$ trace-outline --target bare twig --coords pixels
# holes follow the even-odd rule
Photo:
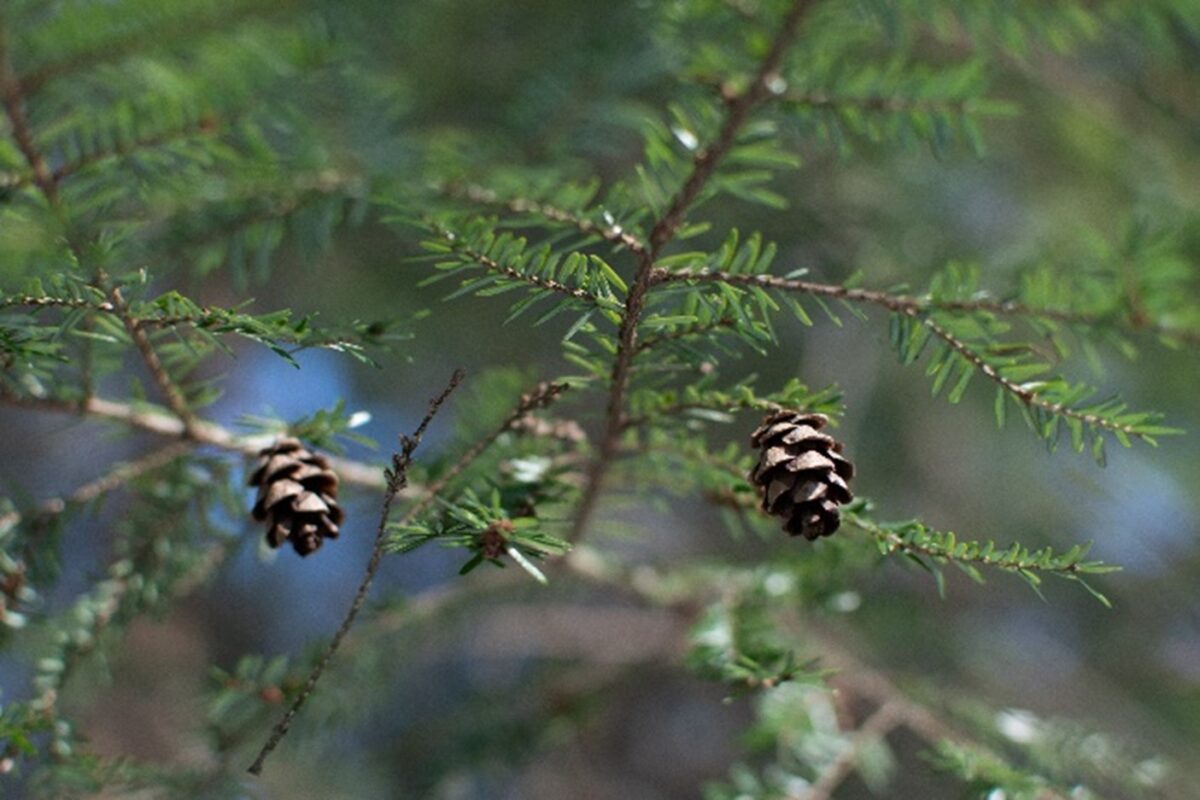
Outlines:
[[[233,452],[254,456],[276,438],[274,434],[239,436],[219,424],[197,418],[189,432],[180,419],[152,406],[141,406],[94,397],[87,398],[80,403],[16,395],[0,388],[0,403],[22,408],[78,415],[116,421],[165,437],[185,439]],[[370,488],[384,488],[383,467],[334,456],[328,456],[333,468],[343,481]]]
[[[691,173],[649,235],[649,250],[640,254],[637,269],[626,299],[624,312],[618,332],[618,344],[610,379],[604,431],[589,469],[572,525],[571,540],[578,541],[584,534],[611,463],[618,450],[621,434],[624,429],[625,408],[633,359],[638,351],[637,332],[648,294],[654,282],[655,263],[662,248],[671,242],[688,211],[731,148],[753,109],[769,97],[785,55],[797,37],[801,22],[815,0],[794,0],[767,55],[762,62],[754,79],[744,92],[727,100],[725,119],[715,140],[697,155]]]
[[[798,640],[806,640],[814,645],[822,663],[836,671],[829,683],[833,688],[844,690],[887,710],[887,715],[876,721],[874,734],[877,738],[900,724],[934,747],[948,740],[1006,762],[988,746],[971,737],[928,707],[912,699],[880,672],[867,665],[817,625],[790,613],[786,622]],[[567,569],[577,577],[590,583],[625,593],[643,603],[686,610],[695,606],[712,587],[693,589],[674,587],[650,566],[639,566],[632,569],[608,559],[588,546],[579,546],[562,561]],[[1060,792],[1047,789],[1047,800],[1065,800]]]
[[[375,540],[365,573],[347,613],[321,657],[312,670],[304,686],[290,707],[276,725],[255,760],[248,769],[251,774],[260,775],[265,760],[287,733],[294,718],[304,705],[350,629],[364,604],[382,559],[387,526],[392,506],[397,496],[407,483],[407,472],[412,462],[413,456],[427,428],[445,401],[461,382],[464,376],[463,370],[456,370],[444,390],[432,400],[425,416],[412,434],[401,438],[401,451],[393,455],[391,468],[386,473],[387,483]]]
[[[880,741],[892,730],[903,723],[901,711],[893,701],[887,701],[871,714],[836,757],[821,773],[805,794],[801,795],[801,800],[830,800],[834,791],[850,775],[863,751]]]
[[[430,506],[445,487],[465,470],[503,434],[511,430],[533,410],[546,407],[552,403],[569,388],[567,384],[542,382],[529,392],[522,395],[514,409],[494,431],[476,442],[449,468],[440,476],[422,488],[422,497],[407,510],[404,516],[404,523],[410,522]]]
[[[80,486],[69,494],[42,501],[31,514],[24,515],[16,510],[0,516],[0,533],[7,531],[27,517],[36,522],[41,522],[63,513],[70,506],[89,503],[143,475],[168,464],[192,450],[195,445],[189,442],[175,442],[132,461],[121,463],[103,475]]]

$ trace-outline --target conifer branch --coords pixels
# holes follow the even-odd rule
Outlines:
[[[780,97],[780,102],[814,109],[838,111],[848,109],[867,112],[892,113],[924,112],[961,114],[970,110],[971,99],[965,98],[942,98],[934,99],[871,95],[858,96],[833,94],[819,91],[809,92],[787,92]]]
[[[725,119],[715,140],[697,155],[692,172],[652,230],[648,240],[654,257],[672,240],[677,229],[682,223],[688,210],[699,196],[720,163],[733,147],[752,110],[772,95],[771,85],[778,76],[784,57],[798,36],[800,24],[816,0],[794,0],[783,20],[778,33],[752,82],[742,93],[727,99]],[[648,274],[653,268],[652,262],[644,267]]]
[[[673,341],[698,336],[703,336],[713,331],[737,327],[738,321],[731,317],[722,317],[712,321],[684,327],[670,332],[647,338],[638,343],[637,349],[639,353],[651,350]]]
[[[125,157],[147,150],[167,145],[177,141],[187,140],[200,135],[211,135],[216,131],[217,121],[214,116],[206,114],[198,120],[174,129],[130,141],[117,140],[111,148],[93,151],[73,161],[64,163],[56,167],[50,174],[50,178],[56,183],[61,183],[65,179],[89,167],[109,159]],[[7,189],[19,189],[37,181],[37,175],[30,173],[8,173],[0,177],[0,187]]]
[[[599,237],[613,244],[619,245],[638,255],[644,254],[648,247],[639,237],[616,224],[600,225],[593,221],[552,205],[523,198],[502,198],[492,190],[474,184],[463,187],[448,186],[442,189],[448,196],[463,199],[476,204],[502,208],[516,214],[532,214],[551,222],[571,225],[586,235]]]
[[[128,305],[119,288],[114,287],[109,294],[112,305],[117,311],[125,327],[157,387],[166,399],[170,409],[182,422],[184,429],[184,435],[190,437],[196,421],[196,417],[182,391],[167,371],[153,346],[145,330],[132,315]]]
[[[1123,321],[1109,315],[1050,308],[1040,308],[1014,301],[1000,301],[984,298],[965,300],[937,300],[877,290],[849,287],[764,274],[737,274],[717,271],[673,270],[654,268],[654,283],[679,281],[724,283],[730,285],[746,285],[880,306],[894,312],[910,314],[937,311],[972,313],[978,312],[1051,321],[1071,325],[1089,327],[1122,322],[1134,331],[1145,331],[1191,343],[1200,344],[1200,331],[1163,326],[1131,317]]]
[[[352,173],[344,173],[334,169],[326,169],[314,174],[304,174],[288,186],[271,190],[261,189],[246,195],[236,195],[225,200],[256,204],[249,211],[226,218],[219,225],[192,231],[181,231],[175,236],[168,236],[172,244],[181,247],[200,247],[229,237],[236,233],[258,225],[283,220],[317,202],[340,195],[349,196],[362,178]],[[173,219],[170,214],[163,214],[156,222],[160,225]],[[221,200],[211,204],[220,208]]]
[[[116,490],[143,475],[158,469],[191,452],[195,446],[193,442],[177,442],[153,451],[134,460],[121,463],[101,476],[81,485],[69,494],[48,499],[42,502],[29,514],[13,511],[0,516],[0,535],[26,519],[35,525],[40,525],[49,519],[65,512],[69,507],[84,505]]]
[[[66,227],[67,220],[59,198],[57,177],[48,169],[46,161],[36,146],[24,109],[25,99],[23,86],[12,73],[11,61],[7,48],[7,27],[0,27],[0,90],[13,137],[32,171],[36,185]],[[113,287],[109,292],[109,300],[123,322],[155,383],[163,394],[173,412],[180,418],[187,433],[191,431],[195,418],[181,390],[167,372],[144,331],[138,327],[118,287]],[[82,250],[69,232],[66,237],[69,247],[81,261]],[[102,270],[94,282],[98,287],[104,283]]]
[[[933,748],[946,741],[1008,763],[989,747],[963,732],[929,707],[911,698],[880,672],[867,665],[816,624],[789,614],[788,624],[798,639],[813,642],[822,664],[835,670],[829,681],[834,688],[841,688],[888,711],[885,716],[876,721],[877,737],[902,724]],[[632,569],[608,559],[586,545],[578,547],[562,561],[568,570],[583,581],[622,592],[645,604],[672,607],[686,611],[711,594],[713,587],[709,585],[693,588],[672,585],[673,589],[663,592],[664,576],[644,565]],[[1066,800],[1065,795],[1048,787],[1045,800]]]
[[[432,221],[430,225],[445,242],[448,248],[468,261],[473,262],[487,271],[506,278],[560,294],[598,306],[620,308],[620,302],[613,297],[606,297],[582,287],[573,287],[555,279],[520,270],[508,264],[503,264],[484,252],[461,243],[455,233]]]
[[[906,728],[933,748],[945,742],[952,742],[969,750],[986,755],[1006,764],[1007,760],[996,754],[991,748],[965,733],[926,705],[912,699],[881,672],[869,666],[815,624],[804,625],[802,635],[816,643],[816,649],[821,653],[821,661],[837,671],[830,683],[863,699],[891,709],[890,713]],[[1067,800],[1065,794],[1047,787],[1038,800]]]
[[[898,552],[932,559],[937,562],[953,562],[962,565],[976,565],[1027,575],[1032,572],[1056,573],[1064,577],[1075,578],[1086,573],[1095,574],[1118,570],[1099,561],[1084,561],[1088,548],[1079,545],[1062,554],[1056,554],[1049,548],[1032,551],[1018,544],[1007,547],[997,547],[991,542],[960,541],[951,533],[931,530],[916,522],[883,525],[849,509],[845,515],[847,522],[873,537],[886,553]]]
[[[93,301],[77,298],[46,296],[37,296],[21,294],[5,296],[0,301],[0,308],[22,307],[34,310],[46,308],[60,308],[91,311],[95,312],[115,314],[116,310],[110,301]]]
[[[604,431],[589,469],[572,525],[571,540],[578,541],[585,532],[611,462],[619,449],[620,436],[625,427],[626,402],[633,359],[637,353],[637,331],[645,308],[646,298],[654,283],[655,263],[663,247],[672,241],[687,212],[707,184],[719,164],[733,147],[752,110],[770,95],[770,85],[776,77],[785,56],[798,35],[801,21],[814,4],[814,0],[794,0],[783,20],[776,36],[754,79],[744,92],[727,100],[724,120],[716,139],[697,155],[691,173],[666,210],[652,228],[648,238],[649,249],[641,254],[634,279],[628,293],[618,335],[617,348],[610,377]]]
[[[177,417],[150,406],[137,405],[109,400],[99,397],[89,397],[80,402],[22,396],[0,387],[0,403],[33,410],[70,414],[116,421],[161,436],[184,439],[245,455],[256,455],[276,437],[272,435],[239,436],[223,426],[207,420],[196,419],[189,432]],[[369,488],[377,489],[385,486],[380,467],[331,455],[328,459],[342,481]]]
[[[462,249],[462,253],[489,271],[500,274],[512,279],[524,282],[536,287],[549,290],[598,305],[605,304],[605,299],[583,288],[573,288],[556,280],[523,273],[509,266],[501,264],[485,254],[469,249]]]
[[[206,114],[197,120],[173,129],[130,141],[117,140],[111,148],[93,151],[73,161],[65,163],[55,168],[52,174],[54,180],[58,182],[100,162],[110,159],[127,157],[139,152],[164,146],[179,141],[191,139],[197,136],[212,135],[217,131],[218,121],[216,117],[210,114]]]
[[[147,45],[160,45],[182,37],[195,37],[211,32],[226,30],[232,25],[247,18],[292,6],[291,0],[267,2],[263,0],[246,0],[234,8],[226,7],[220,13],[212,13],[209,4],[195,4],[193,13],[170,19],[164,24],[147,29],[130,26],[130,30],[122,35],[79,51],[61,60],[45,64],[19,78],[19,87],[24,94],[32,94],[53,80],[94,66],[123,58]]]
[[[446,400],[463,380],[464,373],[461,369],[455,371],[445,389],[430,401],[428,411],[412,434],[401,437],[401,450],[392,456],[392,467],[386,471],[386,488],[375,540],[365,573],[346,615],[294,701],[278,722],[248,771],[255,775],[260,774],[265,760],[286,735],[296,714],[301,710],[345,637],[349,632],[364,604],[384,554],[384,545],[392,504],[407,484],[407,473],[424,433]]]
[[[833,793],[852,773],[858,760],[864,751],[884,739],[890,731],[903,724],[903,717],[900,706],[893,700],[888,700],[870,715],[857,730],[831,763],[821,772],[806,793],[799,794],[796,800],[831,800]]]
[[[481,455],[494,444],[500,436],[516,427],[531,411],[549,406],[554,402],[569,388],[569,384],[542,382],[520,397],[517,405],[495,430],[477,441],[449,468],[435,479],[422,488],[422,497],[405,513],[402,524],[411,522],[432,504],[445,487],[462,473]]]
[[[917,311],[905,311],[908,316],[917,319],[935,335],[972,365],[977,370],[1026,406],[1041,409],[1053,415],[1077,420],[1087,426],[1141,438],[1147,436],[1138,425],[1125,424],[1103,416],[1081,411],[1064,404],[1048,401],[1035,391],[1004,376],[969,345],[930,317],[923,317]]]
[[[18,148],[31,170],[33,181],[52,206],[57,206],[57,185],[45,159],[36,146],[24,107],[25,100],[22,84],[12,71],[12,64],[8,49],[9,32],[6,24],[0,21],[0,93],[13,138]]]

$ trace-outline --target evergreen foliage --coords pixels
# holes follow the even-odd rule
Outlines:
[[[759,509],[746,439],[762,414],[789,408],[824,414],[853,431],[841,389],[771,370],[810,328],[874,335],[953,405],[986,391],[998,427],[1015,414],[1050,451],[1061,443],[1104,464],[1115,444],[1145,452],[1184,431],[1110,390],[1152,369],[1140,356],[1156,347],[1193,352],[1200,342],[1200,287],[1193,208],[1168,189],[1101,234],[1074,231],[1071,248],[1031,258],[1010,285],[995,281],[984,254],[901,276],[820,263],[820,251],[776,244],[810,159],[842,165],[899,151],[938,170],[938,159],[987,158],[990,127],[1030,112],[1012,100],[1011,83],[1087,62],[1100,47],[1194,89],[1200,9],[1194,0],[1126,2],[927,0],[675,0],[593,12],[631,26],[652,58],[637,67],[605,61],[586,112],[572,106],[560,123],[588,128],[575,150],[548,147],[535,157],[448,130],[412,97],[403,57],[379,47],[404,19],[439,13],[418,4],[162,0],[19,2],[0,10],[0,401],[16,414],[65,413],[168,441],[47,502],[12,494],[0,504],[0,643],[28,673],[28,685],[6,684],[0,718],[0,779],[36,796],[238,796],[295,754],[335,752],[327,732],[360,727],[404,680],[405,660],[422,642],[490,609],[493,592],[587,610],[606,597],[684,631],[686,652],[595,655],[618,642],[550,642],[537,685],[556,687],[557,700],[462,698],[463,719],[409,720],[408,737],[433,730],[419,776],[373,752],[357,796],[452,796],[454,778],[533,760],[589,721],[646,661],[681,666],[753,710],[742,762],[702,790],[712,800],[832,798],[852,777],[884,797],[910,772],[931,770],[975,798],[1185,797],[1193,768],[1086,727],[997,708],[928,679],[906,682],[864,662],[835,630],[885,564],[916,565],[945,594],[951,564],[976,584],[1008,572],[1054,603],[1046,578],[1080,586],[1107,608],[1119,567],[1089,557],[1090,542],[1064,543],[1016,528],[1003,538],[957,534],[860,498],[844,508],[842,530],[817,544],[787,540]],[[114,661],[134,621],[163,615],[231,572],[257,539],[241,492],[245,459],[284,433],[328,454],[334,471],[361,494],[343,530],[365,540],[361,498],[383,499],[367,574],[332,641],[291,658],[247,651],[213,669],[193,733],[204,736],[204,757],[171,764],[104,754],[80,729],[91,696],[73,688]],[[243,430],[220,423],[228,370],[248,340],[305,374],[306,350],[327,350],[391,376],[409,397],[438,396],[386,466],[343,455],[371,441],[356,430],[385,409],[324,408],[282,420],[238,407]],[[466,376],[462,391],[417,383],[451,368],[421,353],[421,319],[406,298],[432,284],[448,302],[433,314],[488,335],[472,309],[499,306],[509,330],[524,326],[559,350],[553,362]],[[657,559],[635,545],[657,538],[645,510],[654,504],[719,514],[732,536],[716,556]],[[388,251],[394,315],[330,321],[322,288],[354,278],[351,252]],[[458,575],[409,599],[366,602],[380,563],[414,563],[433,544],[451,549]],[[104,523],[104,560],[83,578],[69,556],[70,532],[92,519]],[[594,66],[583,55],[512,110],[550,120],[544,102]],[[277,300],[291,281],[304,283],[309,312]],[[263,592],[261,606],[292,603],[277,586]],[[1124,358],[1116,381],[1094,367]],[[580,678],[557,661],[597,664]],[[852,454],[873,446],[838,433]],[[442,403],[459,427],[443,436]],[[488,796],[486,784],[453,796]]]

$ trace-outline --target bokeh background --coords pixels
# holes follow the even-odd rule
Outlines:
[[[1092,539],[1094,556],[1125,568],[1096,582],[1114,603],[1111,611],[1068,583],[1048,582],[1043,600],[1017,580],[994,575],[982,588],[950,575],[944,599],[926,574],[892,561],[867,574],[832,625],[853,651],[896,677],[917,677],[1004,708],[1068,717],[1185,764],[1200,750],[1200,455],[1194,435],[1164,438],[1159,448],[1113,449],[1106,469],[1065,448],[1051,454],[1017,422],[996,430],[989,392],[975,385],[959,406],[932,399],[921,370],[896,363],[883,317],[783,328],[780,352],[742,365],[769,387],[797,375],[811,386],[838,383],[848,409],[839,433],[858,466],[857,490],[876,499],[884,519],[915,517],[972,538],[1063,546]],[[336,666],[324,679],[332,699],[299,719],[297,741],[284,747],[255,796],[299,798],[431,797],[456,798],[685,798],[743,756],[749,700],[722,701],[725,693],[679,667],[680,632],[671,619],[619,605],[549,626],[562,595],[526,591],[416,627],[387,649],[386,680],[367,687]],[[919,285],[949,260],[978,263],[986,286],[1002,292],[1020,268],[1043,259],[1085,266],[1137,220],[1180,237],[1186,254],[1200,256],[1200,46],[1193,42],[1173,64],[1146,57],[1141,41],[1113,36],[1068,57],[1038,50],[1006,62],[990,92],[1020,109],[985,125],[986,154],[852,143],[852,154],[813,138],[795,142],[805,164],[778,184],[791,207],[775,212],[726,200],[705,208],[716,229],[760,230],[781,246],[777,265],[811,265],[815,278],[836,282],[861,269],[868,286]],[[485,0],[440,0],[429,3],[347,3],[334,28],[357,41],[356,54],[306,87],[334,153],[403,182],[419,151],[465,162],[574,165],[609,178],[625,174],[641,155],[635,120],[660,111],[674,84],[672,61],[644,26],[645,3],[552,0],[499,4]],[[421,288],[417,241],[369,216],[308,265],[283,248],[272,279],[239,286],[224,272],[188,279],[192,296],[218,304],[256,296],[256,309],[289,307],[327,319],[405,317],[430,308],[378,369],[327,352],[302,354],[300,371],[252,346],[213,364],[226,392],[210,415],[233,427],[248,412],[292,418],[344,400],[373,417],[361,431],[387,447],[419,418],[428,397],[456,364],[475,374],[504,364],[544,378],[567,371],[553,333],[505,321],[505,303],[473,298],[443,303],[444,285]],[[210,757],[200,725],[211,665],[229,668],[246,652],[300,654],[335,628],[367,559],[378,498],[347,489],[348,526],[342,539],[307,561],[246,547],[225,572],[162,619],[138,621],[107,669],[90,669],[70,697],[97,752],[198,764]],[[0,484],[6,494],[32,501],[61,494],[153,442],[76,419],[0,408]],[[1200,429],[1200,359],[1194,349],[1166,350],[1147,337],[1133,360],[1105,350],[1094,364],[1080,358],[1068,369],[1191,432]],[[641,527],[636,541],[595,540],[660,563],[697,554],[743,560],[754,543],[731,539],[700,500],[653,504],[618,490],[601,507]],[[65,607],[101,567],[121,501],[116,498],[65,532],[65,579],[46,600],[48,610]],[[387,561],[373,597],[383,602],[454,580],[458,557],[430,549]],[[387,137],[353,127],[362,99],[339,92],[338,69],[356,70],[354,57],[370,63],[392,99],[374,121]],[[954,797],[958,787],[924,778],[911,760],[886,797]],[[24,697],[36,652],[0,655],[5,702]],[[429,439],[432,452],[444,442],[453,407]],[[854,779],[839,798],[871,795]],[[594,637],[547,634],[547,630],[594,630]],[[352,444],[350,455],[377,460],[380,454]],[[727,435],[740,442],[749,422],[742,419]]]

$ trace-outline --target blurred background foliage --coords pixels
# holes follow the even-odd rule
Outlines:
[[[422,286],[416,234],[381,223],[367,201],[410,183],[516,166],[556,176],[625,176],[642,155],[642,125],[679,92],[683,73],[703,82],[702,56],[656,34],[649,2],[433,0],[353,3],[197,3],[152,41],[137,40],[138,16],[160,13],[151,2],[26,4],[22,26],[5,31],[11,46],[99,63],[47,86],[46,118],[79,117],[103,128],[106,114],[138,116],[144,137],[173,126],[169,105],[142,111],[138,93],[209,93],[212,116],[186,121],[286,155],[262,173],[213,179],[202,158],[133,199],[126,176],[98,169],[85,188],[105,214],[134,201],[163,212],[152,239],[182,257],[158,273],[200,303],[232,305],[254,297],[254,312],[287,308],[325,321],[401,319],[404,338],[374,366],[320,350],[298,353],[299,370],[252,345],[203,368],[224,391],[206,415],[234,427],[244,413],[294,418],[337,403],[373,414],[359,431],[390,447],[397,431],[410,429],[451,364],[478,375],[503,364],[520,373],[480,384],[477,414],[500,418],[523,383],[565,371],[556,334],[505,320],[501,304],[473,296],[444,304],[445,285]],[[896,518],[913,517],[978,538],[1060,546],[1094,540],[1093,556],[1125,568],[1096,580],[1112,610],[1068,584],[1047,583],[1044,600],[1003,574],[981,587],[948,572],[944,598],[926,573],[887,560],[849,586],[821,587],[821,570],[841,558],[836,544],[730,538],[718,512],[695,498],[662,501],[619,489],[604,501],[603,545],[653,563],[747,563],[784,545],[808,562],[825,632],[903,685],[922,686],[1020,741],[1037,720],[1070,719],[1192,768],[1200,743],[1200,507],[1200,458],[1192,435],[1112,453],[1104,470],[1064,448],[1050,454],[1016,424],[996,430],[990,393],[973,388],[959,406],[931,400],[922,374],[896,363],[882,313],[866,323],[781,324],[782,350],[740,365],[772,387],[798,375],[808,386],[840,385],[847,408],[838,433],[858,466],[857,485]],[[1033,263],[1067,264],[1082,271],[1127,257],[1132,241],[1168,239],[1187,270],[1180,290],[1197,296],[1200,252],[1200,5],[1178,2],[1174,26],[1113,25],[1064,45],[1051,25],[1023,47],[999,24],[973,43],[896,28],[874,38],[876,48],[902,45],[934,68],[979,47],[994,108],[981,119],[982,153],[955,137],[943,147],[878,141],[819,115],[802,116],[785,135],[804,163],[770,185],[788,204],[774,211],[723,196],[705,207],[715,232],[759,230],[779,246],[779,265],[813,264],[813,278],[839,283],[860,270],[869,286],[924,285],[951,260],[978,265],[984,285],[1002,289]],[[349,645],[253,797],[692,797],[739,761],[754,762],[764,726],[794,703],[819,722],[821,700],[799,684],[767,700],[735,695],[679,667],[684,641],[663,615],[596,604],[593,592],[552,580],[552,589],[505,587],[500,600],[451,607],[393,634]],[[285,673],[272,654],[301,655],[335,627],[367,555],[377,496],[347,489],[348,533],[314,558],[265,561],[248,545],[212,583],[155,618],[136,620],[109,660],[85,666],[66,699],[95,752],[192,770],[210,764],[209,734],[245,729],[212,701],[212,664],[227,686],[273,686]],[[65,493],[148,444],[93,423],[0,409],[4,493],[30,503]],[[1132,360],[1101,346],[1080,376],[1192,432],[1200,425],[1196,347],[1160,348],[1146,337]],[[44,598],[45,611],[64,610],[104,567],[112,531],[139,508],[116,498],[61,530],[62,578]],[[386,562],[375,596],[383,618],[409,594],[452,580],[462,558],[430,548]],[[957,797],[962,786],[878,756],[837,797]],[[63,49],[72,32],[53,18],[59,7],[88,7],[72,24],[112,30],[111,46],[133,55],[109,59]],[[1,703],[26,698],[40,643],[23,642],[0,656]],[[211,511],[214,536],[256,540],[235,487],[227,509]],[[188,497],[164,497],[155,513],[164,529],[189,509]],[[5,259],[37,236],[12,224],[0,233]],[[231,462],[214,459],[174,482],[208,484]],[[10,282],[33,270],[26,258],[9,258],[0,272]],[[864,4],[886,18],[927,4]],[[200,138],[207,160],[219,166],[224,144]],[[217,797],[252,791],[223,783],[206,788]],[[922,745],[904,734],[892,746],[910,755]],[[282,108],[306,123],[291,127],[272,117]],[[266,696],[256,732],[278,710]],[[559,607],[581,615],[547,628]],[[721,435],[743,447],[747,424]],[[479,421],[458,414],[464,442]],[[430,452],[455,440],[435,429]],[[753,15],[757,2],[724,3]],[[352,442],[350,456],[377,458]]]

